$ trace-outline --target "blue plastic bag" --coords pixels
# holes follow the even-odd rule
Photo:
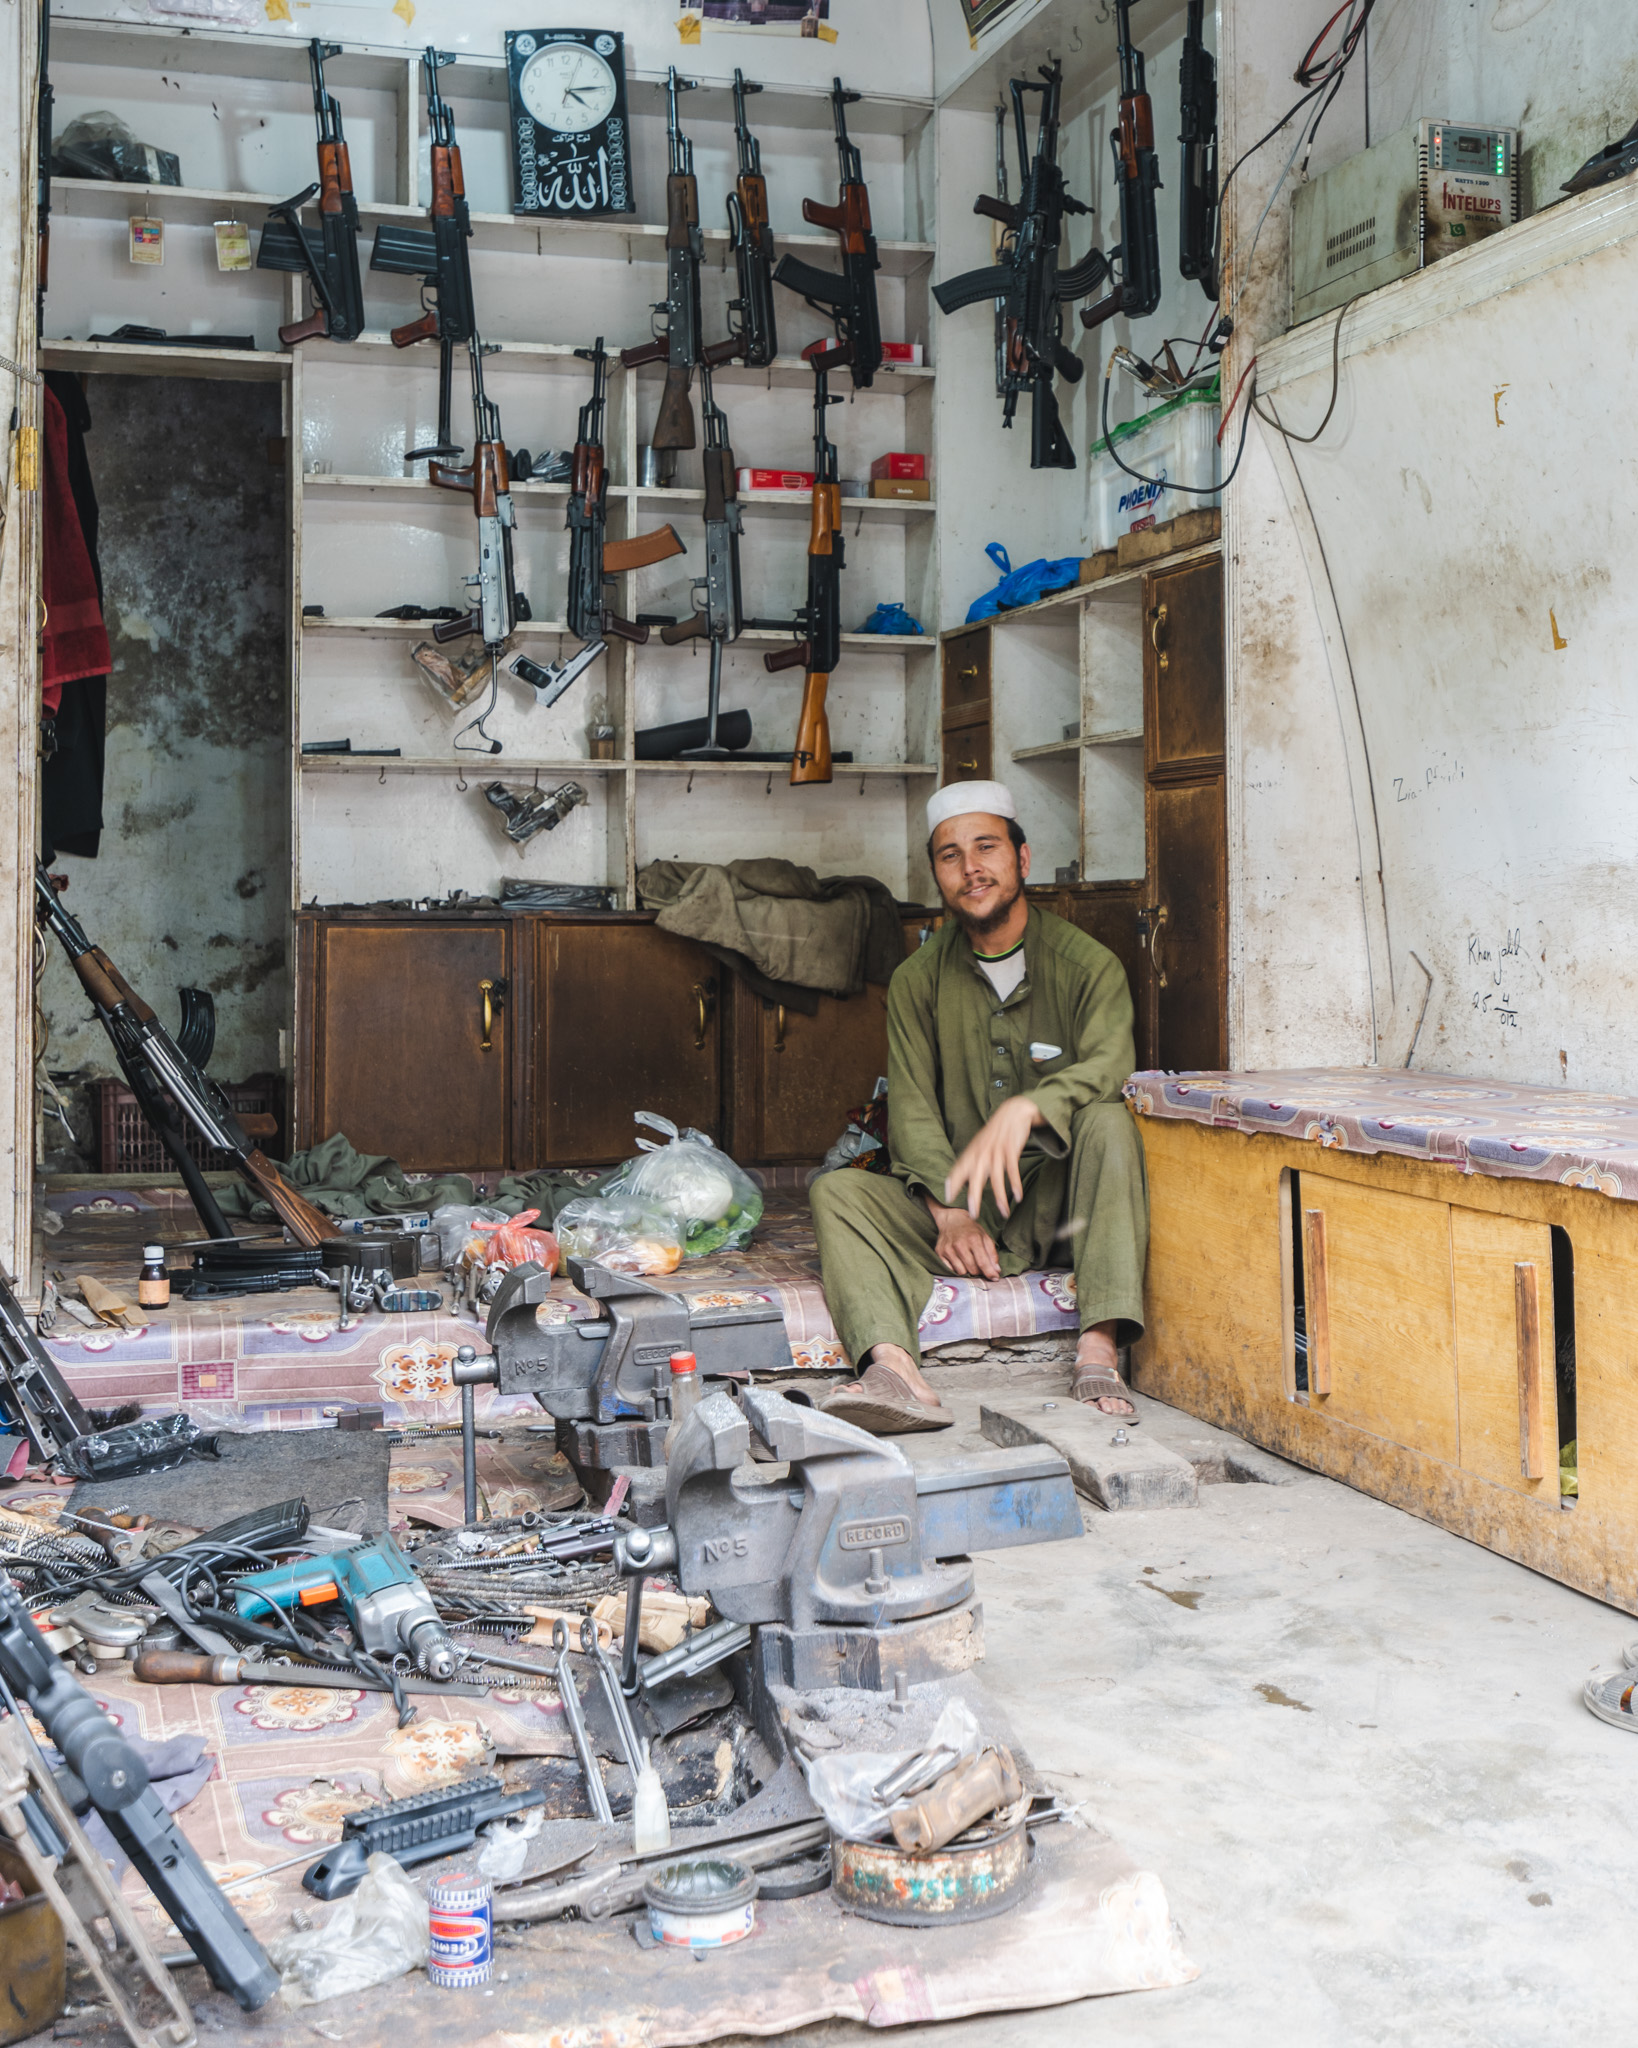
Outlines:
[[[884,635],[921,635],[924,629],[907,611],[903,604],[880,602],[860,630],[865,633]]]
[[[1006,548],[992,541],[984,551],[1001,573],[1001,582],[974,601],[966,615],[967,624],[993,616],[1000,611],[1013,609],[1030,604],[1051,593],[1078,583],[1081,563],[1079,556],[1049,560],[1042,557],[1013,571]]]

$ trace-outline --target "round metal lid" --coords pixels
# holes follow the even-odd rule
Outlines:
[[[663,1912],[683,1915],[720,1913],[744,1905],[757,1895],[758,1885],[756,1874],[743,1865],[723,1858],[698,1858],[682,1860],[662,1867],[643,1885],[644,1902]]]

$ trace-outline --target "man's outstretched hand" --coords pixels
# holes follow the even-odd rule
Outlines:
[[[993,1191],[1000,1215],[1009,1216],[1014,1201],[1022,1198],[1020,1158],[1031,1133],[1046,1119],[1031,1097],[1019,1095],[1007,1099],[982,1127],[954,1163],[946,1183],[945,1200],[954,1203],[964,1187],[967,1191],[966,1212],[976,1222],[986,1190]]]
[[[949,1273],[983,1279],[996,1279],[1001,1276],[996,1246],[988,1231],[962,1207],[945,1207],[929,1200],[929,1209],[938,1227],[935,1254]]]

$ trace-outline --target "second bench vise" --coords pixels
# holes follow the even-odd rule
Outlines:
[[[559,1443],[576,1466],[596,1468],[664,1466],[664,1438],[670,1422],[670,1358],[675,1351],[693,1351],[702,1376],[786,1372],[794,1368],[783,1315],[771,1301],[691,1308],[686,1297],[593,1262],[568,1258],[567,1276],[601,1313],[543,1324],[536,1311],[551,1298],[551,1276],[537,1263],[522,1264],[506,1277],[491,1307],[485,1328],[493,1354],[458,1358],[452,1372],[457,1386],[489,1383],[503,1394],[530,1393],[559,1424]]]

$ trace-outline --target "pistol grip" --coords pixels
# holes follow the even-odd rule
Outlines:
[[[282,348],[288,349],[301,342],[311,338],[326,338],[329,331],[328,316],[322,307],[315,307],[312,313],[304,320],[282,327],[278,331],[278,338]]]
[[[438,334],[438,317],[435,312],[429,311],[419,319],[391,330],[390,337],[393,346],[400,349],[408,347],[424,339],[436,338]]]
[[[437,622],[433,628],[433,638],[440,643],[463,637],[477,630],[480,623],[480,614],[475,610],[458,620]]]

